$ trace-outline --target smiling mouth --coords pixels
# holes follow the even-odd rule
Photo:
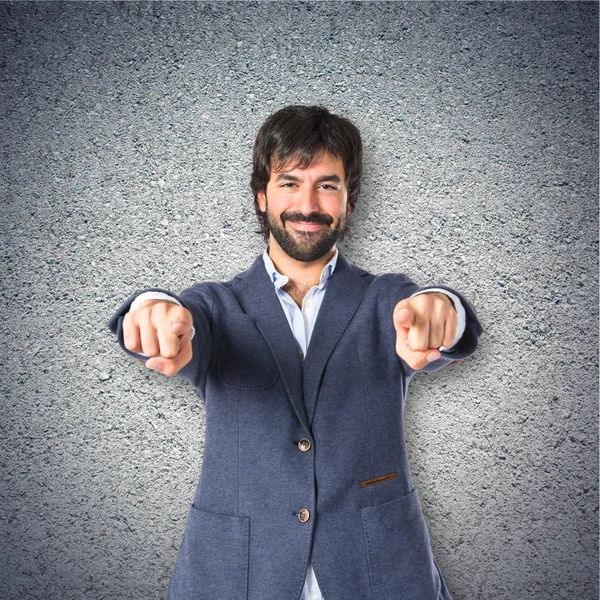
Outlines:
[[[292,228],[300,231],[304,231],[308,232],[313,231],[317,231],[326,226],[320,223],[301,221],[289,221],[289,223],[292,227]]]
[[[281,220],[285,229],[292,230],[298,234],[304,236],[311,236],[311,234],[317,234],[322,233],[324,229],[328,229],[333,222],[333,218],[329,215],[316,212],[308,214],[303,214],[300,212],[284,212],[281,216]]]

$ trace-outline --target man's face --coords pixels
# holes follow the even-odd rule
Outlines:
[[[298,168],[290,169],[286,164],[279,171],[272,170],[265,194],[260,191],[257,195],[260,209],[266,212],[271,244],[277,243],[285,253],[292,258],[304,262],[311,262],[323,257],[333,248],[344,229],[348,212],[346,176],[342,161],[326,152],[316,156],[306,169]]]

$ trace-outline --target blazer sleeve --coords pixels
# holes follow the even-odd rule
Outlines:
[[[210,325],[211,321],[212,303],[206,294],[207,290],[200,290],[198,285],[185,290],[179,296],[170,291],[159,288],[152,288],[140,291],[129,298],[123,304],[113,315],[108,322],[109,329],[116,335],[118,343],[127,354],[143,362],[147,360],[146,356],[129,351],[124,345],[123,336],[123,320],[135,298],[144,292],[162,292],[178,300],[184,308],[188,309],[192,313],[195,335],[192,341],[192,359],[177,375],[182,377],[194,385],[202,398],[206,381],[206,375],[212,350],[211,330]]]

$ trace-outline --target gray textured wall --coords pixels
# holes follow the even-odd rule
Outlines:
[[[373,272],[404,271],[421,284],[445,283],[463,291],[477,306],[486,332],[476,356],[442,372],[416,377],[410,390],[407,418],[410,457],[437,557],[455,600],[593,599],[598,596],[597,376],[597,3],[563,3],[130,3],[0,3],[0,225],[2,252],[0,458],[0,597],[4,599],[155,599],[163,596],[201,464],[205,412],[188,385],[150,372],[120,352],[104,323],[130,292],[156,284],[178,291],[197,281],[229,279],[261,252],[248,184],[253,136],[266,115],[288,103],[321,103],[352,118],[362,130],[366,147],[364,187],[351,236],[342,245],[350,259]]]

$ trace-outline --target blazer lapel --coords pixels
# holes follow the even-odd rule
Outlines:
[[[235,277],[232,288],[241,306],[248,316],[253,318],[260,332],[265,339],[276,361],[289,397],[299,421],[309,431],[309,423],[302,395],[302,365],[299,350],[282,307],[276,293],[273,285],[265,268],[263,259],[260,255],[248,270]]]
[[[309,421],[312,425],[316,405],[316,401],[324,369],[330,356],[342,335],[346,329],[359,306],[367,289],[368,285],[353,269],[350,263],[340,254],[334,271],[328,282],[324,298],[313,330],[304,365],[304,400]]]

